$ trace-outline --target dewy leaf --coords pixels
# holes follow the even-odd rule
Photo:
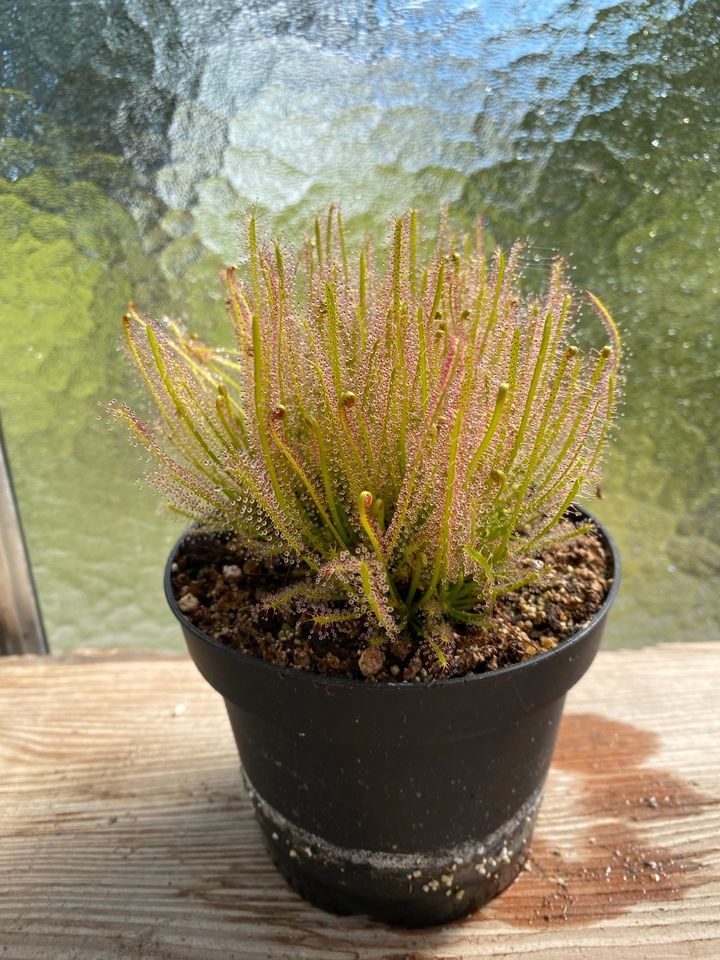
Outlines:
[[[361,584],[364,597],[377,620],[390,636],[394,635],[397,631],[396,625],[392,620],[389,614],[383,608],[383,600],[372,580],[368,563],[363,560],[360,565]]]

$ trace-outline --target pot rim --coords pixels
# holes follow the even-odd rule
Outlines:
[[[576,511],[592,522],[606,545],[611,557],[611,586],[601,605],[585,626],[550,650],[539,653],[526,660],[490,671],[466,676],[437,679],[418,684],[404,681],[379,681],[371,683],[361,680],[324,675],[308,670],[296,670],[291,667],[274,664],[234,649],[216,640],[195,626],[181,611],[174,596],[172,585],[172,564],[191,527],[186,529],[171,549],[164,571],[164,590],[170,609],[182,627],[204,642],[235,659],[237,663],[268,671],[279,676],[289,675],[299,683],[321,684],[339,688],[359,688],[371,690],[391,689],[395,690],[463,686],[469,683],[489,683],[498,678],[510,675],[571,652],[607,613],[616,597],[620,586],[621,562],[617,545],[605,526],[587,509],[574,502],[569,509]]]

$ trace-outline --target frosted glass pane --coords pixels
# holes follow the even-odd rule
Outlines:
[[[720,477],[718,447],[720,259],[720,37],[715,3],[669,1],[394,2],[127,0],[100,7],[92,0],[57,5],[25,0],[2,7],[3,75],[0,97],[0,404],[51,646],[56,651],[84,645],[173,648],[181,641],[165,609],[160,580],[164,557],[181,526],[149,491],[133,482],[145,467],[120,431],[97,419],[106,402],[118,395],[142,403],[119,343],[119,317],[131,297],[150,312],[175,314],[216,339],[223,335],[223,296],[217,269],[240,256],[241,215],[252,206],[267,225],[294,240],[309,216],[338,199],[353,234],[382,230],[386,217],[413,205],[430,212],[445,202],[460,223],[484,213],[491,238],[506,244],[517,235],[529,236],[528,275],[538,282],[556,250],[571,258],[574,280],[602,295],[623,325],[630,361],[623,420],[606,469],[604,499],[590,506],[612,526],[625,557],[625,585],[607,635],[610,645],[719,636],[720,611]]]

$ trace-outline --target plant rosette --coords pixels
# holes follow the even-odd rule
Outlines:
[[[598,467],[616,406],[620,368],[620,336],[606,308],[590,295],[610,343],[584,354],[572,341],[576,320],[571,289],[557,263],[544,297],[522,296],[519,285],[519,248],[485,257],[480,228],[473,239],[451,234],[443,220],[435,249],[423,264],[415,214],[394,221],[385,270],[378,268],[369,243],[352,270],[339,212],[333,207],[295,261],[288,261],[278,242],[262,247],[250,219],[248,284],[230,268],[228,306],[237,344],[232,351],[209,348],[174,323],[143,318],[133,307],[125,319],[126,341],[160,415],[151,428],[123,404],[112,405],[158,464],[152,478],[178,510],[202,526],[179,540],[168,561],[164,588],[198,670],[225,699],[248,790],[272,858],[293,888],[316,905],[338,913],[362,912],[395,923],[418,926],[446,922],[478,908],[514,880],[525,860],[566,694],[592,663],[619,581],[619,556],[608,534],[575,500],[598,483]],[[564,591],[556,592],[539,640],[523,620],[494,635],[499,609],[545,583],[548,551],[588,534],[602,547],[604,588],[586,617],[557,612]],[[239,561],[225,568],[237,580],[247,566],[278,572],[264,590],[237,603],[215,597],[227,620],[215,635],[192,622],[202,603],[189,587],[173,583],[185,555],[211,539],[231,540]],[[271,663],[245,639],[262,635],[263,617],[282,626],[269,638],[285,659]],[[403,649],[416,667],[379,672],[389,650]],[[309,650],[329,651],[320,672],[303,659]],[[551,636],[554,621],[573,627]]]

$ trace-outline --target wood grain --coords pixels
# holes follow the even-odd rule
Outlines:
[[[311,960],[439,960],[527,956],[541,960],[669,960],[720,957],[720,646],[709,642],[603,653],[571,695],[536,832],[530,869],[496,902],[459,924],[427,931],[401,931],[361,918],[335,918],[310,907],[285,886],[267,858],[239,777],[236,754],[222,702],[185,658],[121,658],[104,655],[0,660],[0,960]]]

